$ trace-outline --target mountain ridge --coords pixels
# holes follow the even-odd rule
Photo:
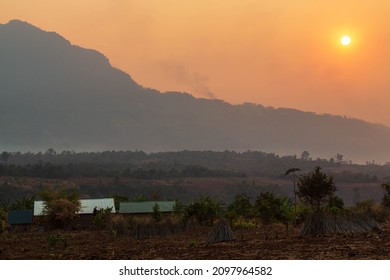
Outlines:
[[[340,152],[350,159],[362,161],[367,160],[390,161],[390,153],[386,149],[390,140],[390,128],[382,124],[370,123],[362,120],[326,114],[320,114],[287,108],[275,108],[249,103],[233,105],[222,100],[196,98],[187,93],[171,92],[162,93],[139,85],[126,73],[112,66],[107,58],[100,52],[76,46],[55,32],[47,32],[20,20],[13,20],[6,24],[0,24],[0,88],[2,101],[0,107],[3,116],[0,120],[0,128],[3,132],[0,138],[0,148],[11,150],[44,150],[48,148],[79,150],[143,150],[147,151],[208,150],[259,150],[284,154],[296,154],[306,150],[319,157],[329,158]]]

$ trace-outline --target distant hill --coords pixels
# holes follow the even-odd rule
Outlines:
[[[283,154],[299,154],[306,149],[315,157],[329,158],[339,153],[355,161],[375,160],[381,162],[390,162],[390,128],[340,116],[322,115],[290,109],[276,109],[252,104],[232,105],[220,100],[197,99],[186,93],[163,93],[140,86],[128,74],[111,66],[107,58],[96,51],[75,46],[56,33],[43,31],[25,22],[14,20],[0,26],[0,150],[16,151],[45,150],[50,147],[58,150],[141,150],[148,151],[207,150],[258,150]]]

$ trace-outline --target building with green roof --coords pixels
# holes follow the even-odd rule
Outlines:
[[[153,209],[157,203],[158,207],[159,205],[159,212],[164,213],[174,212],[174,208],[176,203],[175,201],[147,201],[145,202],[120,202],[119,209],[119,213],[124,214],[148,214],[153,213]]]

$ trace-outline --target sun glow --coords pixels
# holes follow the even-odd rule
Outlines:
[[[341,44],[345,46],[349,45],[351,42],[351,38],[348,36],[343,36],[340,40]]]

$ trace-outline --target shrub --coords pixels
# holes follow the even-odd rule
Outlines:
[[[69,200],[65,198],[56,199],[49,201],[45,202],[44,210],[43,211],[49,223],[56,228],[66,228],[70,226],[73,220],[77,217],[80,210],[80,203],[74,202]]]
[[[295,225],[299,225],[303,223],[310,215],[313,212],[312,209],[305,204],[301,202],[300,201],[297,205],[297,207],[295,219]]]
[[[281,196],[276,196],[272,193],[266,192],[267,193],[262,193],[257,197],[255,205],[256,214],[260,219],[264,225],[271,224],[271,223],[280,222],[284,224],[288,223],[292,219],[293,215],[293,210],[291,201],[287,197]]]
[[[76,192],[69,194],[62,192],[56,193],[52,191],[46,190],[40,193],[44,201],[44,206],[43,213],[46,217],[49,224],[55,228],[68,228],[71,224],[73,220],[77,217],[79,212],[81,208],[81,204]]]
[[[286,229],[286,235],[288,235],[288,231],[289,225],[293,218],[294,214],[292,204],[289,198],[282,196],[276,196],[272,193],[266,192],[267,193],[262,193],[257,197],[255,205],[256,212],[257,216],[261,221],[264,226],[269,225],[273,223],[281,223],[285,225]]]
[[[344,202],[340,197],[336,196],[332,196],[331,198],[330,196],[327,207],[330,209],[333,209],[333,211],[337,211],[337,209],[341,210],[344,209]]]
[[[160,222],[162,219],[162,213],[160,212],[160,208],[158,204],[159,203],[155,203],[155,205],[153,207],[153,217],[155,221],[156,222]]]
[[[63,247],[67,247],[67,240],[63,236],[57,235],[49,235],[48,237],[48,241],[49,247],[54,249],[61,244],[62,244]]]
[[[188,241],[188,247],[193,248],[194,247],[199,243],[195,240],[192,239]]]
[[[239,219],[235,220],[232,224],[233,228],[238,229],[252,229],[257,227],[256,223],[250,220],[247,220],[241,217]]]
[[[202,225],[212,225],[215,219],[223,215],[224,211],[224,206],[222,202],[215,200],[210,197],[202,197],[197,201],[193,202],[186,207],[185,212],[185,219],[188,220],[193,217],[197,219],[198,222]]]
[[[106,207],[105,209],[101,209],[97,210],[92,222],[97,229],[105,229],[109,228],[111,220],[111,215],[113,208],[111,207]]]
[[[235,199],[227,208],[226,216],[228,217],[230,221],[234,222],[236,220],[242,218],[252,218],[253,216],[254,208],[252,204],[250,203],[250,199],[247,195],[243,194],[240,194],[235,197]]]

